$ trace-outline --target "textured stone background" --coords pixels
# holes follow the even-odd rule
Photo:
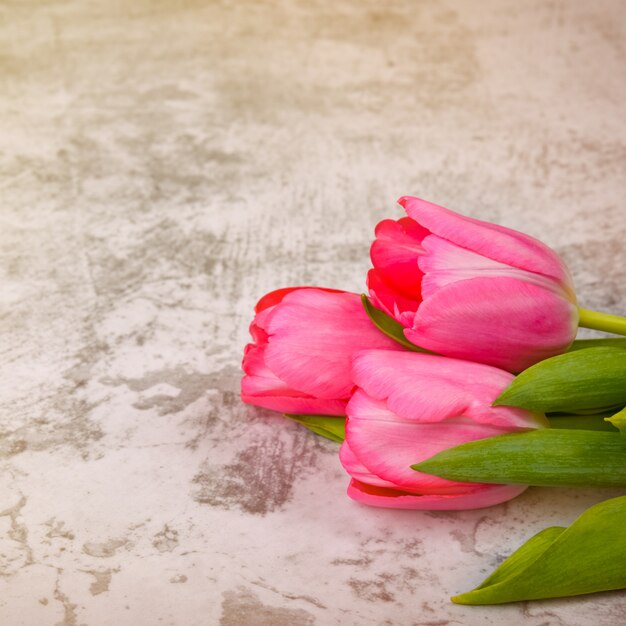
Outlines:
[[[584,306],[625,313],[626,297],[624,188],[626,181],[626,10],[622,0],[501,0],[427,1],[321,0],[4,1],[0,5],[1,334],[0,501],[0,624],[50,626],[438,625],[612,625],[624,619],[624,593],[490,608],[455,607],[447,597],[476,585],[515,546],[546,525],[570,523],[582,510],[616,491],[531,489],[513,502],[485,511],[450,513],[398,512],[362,508],[343,496],[347,482],[334,446],[267,412],[244,406],[238,401],[239,363],[253,304],[262,293],[280,286],[309,283],[362,291],[374,223],[386,216],[400,216],[394,200],[407,192],[539,236],[566,257]]]

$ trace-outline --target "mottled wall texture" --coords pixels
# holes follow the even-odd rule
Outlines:
[[[622,0],[389,0],[127,0],[6,0],[0,4],[0,329],[0,394],[0,623],[7,626],[178,626],[487,625],[614,626],[626,612],[624,593],[492,608],[452,606],[447,597],[472,587],[516,546],[545,525],[570,523],[583,509],[615,492],[531,489],[516,500],[489,510],[452,513],[397,512],[362,508],[344,497],[347,480],[337,458],[337,447],[266,411],[242,405],[239,399],[240,360],[253,305],[260,294],[280,286],[308,283],[362,291],[374,224],[385,216],[400,217],[395,198],[408,193],[539,236],[570,263],[582,304],[616,313],[626,311],[626,172],[626,6]]]

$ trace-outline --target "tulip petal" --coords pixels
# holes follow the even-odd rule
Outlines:
[[[245,349],[244,357],[242,365],[245,374],[241,382],[241,395],[244,402],[276,411],[298,413],[317,413],[327,415],[344,415],[347,401],[334,399],[319,399],[300,391],[290,388],[284,381],[277,377],[266,364],[265,355],[267,345],[260,345],[248,344]]]
[[[434,423],[425,423],[400,419],[387,409],[382,401],[373,399],[361,390],[357,390],[347,407],[346,439],[351,450],[361,463],[373,474],[406,490],[422,493],[450,494],[467,491],[467,483],[455,482],[414,471],[410,465],[427,459],[441,451],[473,440],[505,434],[504,429],[463,419],[451,419]]]
[[[425,274],[422,285],[423,298],[427,299],[447,284],[477,277],[511,277],[543,287],[562,297],[567,297],[559,282],[545,276],[498,262],[452,243],[435,235],[430,235],[423,240],[424,253],[420,257],[418,262],[420,268]]]
[[[268,334],[266,329],[276,306],[269,306],[257,312],[249,327],[250,334],[256,344],[266,344],[268,340]]]
[[[310,397],[292,396],[286,396],[281,393],[277,395],[252,395],[246,392],[246,383],[244,382],[249,377],[244,377],[242,381],[242,386],[241,399],[246,403],[282,413],[305,414],[314,414],[334,416],[340,416],[345,414],[346,401],[341,400],[323,399]]]
[[[287,384],[275,375],[265,362],[265,353],[267,346],[263,345],[258,346],[253,344],[247,344],[245,351],[242,367],[246,375],[242,380],[242,392],[247,395],[285,395],[304,398],[311,397],[309,394],[290,388]]]
[[[464,416],[481,423],[507,429],[524,428],[547,424],[542,416],[533,416],[527,411],[505,407],[491,407],[492,402],[513,379],[511,374],[487,365],[426,354],[377,350],[364,350],[355,355],[352,366],[353,381],[370,397],[385,402],[392,419],[402,418],[410,421],[425,422],[437,422],[445,419]],[[349,405],[355,413],[360,410],[361,396],[356,391]],[[371,404],[365,407],[368,412],[372,410]]]
[[[518,485],[497,485],[481,486],[472,491],[460,494],[448,495],[414,495],[395,489],[390,489],[368,485],[353,479],[349,485],[347,493],[349,497],[360,503],[371,506],[387,508],[421,510],[460,510],[486,508],[510,500],[524,491],[527,487]]]
[[[358,295],[349,293],[332,293],[312,288],[299,290],[286,295],[280,306],[274,309],[267,325],[268,343],[265,355],[267,366],[289,387],[320,398],[348,398],[353,387],[350,371],[350,360],[353,353],[367,347],[395,350],[403,349],[396,342],[379,332],[370,321],[362,306]]]
[[[380,273],[387,284],[403,295],[414,300],[421,300],[421,281],[422,275],[417,263],[418,255],[423,251],[421,242],[430,232],[410,218],[403,218],[397,221],[388,219],[381,222],[377,225],[375,232],[376,238],[371,247],[370,254],[373,265]]]
[[[383,275],[377,269],[370,269],[367,275],[367,283],[368,291],[373,302],[376,307],[382,310],[395,319],[405,327],[411,327],[415,313],[420,302],[404,296],[384,281]]]
[[[553,278],[573,295],[569,272],[557,254],[547,246],[534,238],[509,228],[460,215],[443,207],[415,197],[405,196],[398,200],[409,216],[433,233],[458,245],[501,263]]]
[[[541,287],[510,277],[474,278],[445,285],[422,303],[415,316],[413,328],[405,330],[405,336],[420,347],[456,358],[479,361],[515,372],[520,371],[541,360],[565,351],[573,340],[577,327],[577,309],[574,304]]]
[[[300,289],[300,287],[288,287],[286,288],[280,288],[266,294],[259,299],[254,309],[257,314],[280,303],[286,295],[296,290]]]
[[[402,218],[398,221],[384,220],[376,226],[376,238],[371,247],[370,254],[374,269],[368,273],[367,283],[370,295],[377,306],[406,326],[412,325],[413,314],[421,300],[421,289],[422,273],[418,265],[418,256],[423,250],[421,244],[422,239],[430,233],[410,218]]]
[[[267,366],[265,362],[265,352],[267,348],[267,344],[247,344],[244,349],[244,355],[242,363],[242,368],[245,374],[273,379],[282,383]]]
[[[344,440],[341,446],[339,455],[340,461],[345,470],[354,478],[361,482],[365,483],[369,485],[394,489],[396,485],[381,478],[370,472],[358,459],[351,449],[348,442]]]
[[[293,287],[280,288],[268,293],[261,297],[255,306],[254,311],[258,314],[265,310],[275,306],[281,302],[287,294],[303,289],[315,289],[331,293],[343,293],[343,291],[339,290],[321,287],[307,287],[297,286]]]

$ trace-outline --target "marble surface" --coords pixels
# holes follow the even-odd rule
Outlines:
[[[488,510],[451,513],[401,512],[363,508],[345,497],[347,482],[334,445],[267,411],[241,405],[238,395],[241,356],[255,299],[279,285],[314,284],[361,291],[374,224],[386,216],[399,217],[396,197],[409,193],[536,235],[558,250],[571,266],[582,305],[617,313],[626,311],[625,217],[626,151],[626,10],[621,0],[538,1],[280,0],[29,1],[0,4],[0,128],[1,208],[0,622],[5,626],[171,626],[447,625],[612,626],[624,618],[626,594],[618,592],[573,599],[479,608],[452,605],[448,596],[472,588],[518,544],[547,525],[568,524],[584,509],[618,491],[531,489],[511,502]]]

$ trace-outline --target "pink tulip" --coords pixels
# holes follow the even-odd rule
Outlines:
[[[246,373],[242,380],[241,392],[244,402],[282,412],[302,414],[345,415],[345,408],[353,387],[350,372],[351,358],[354,353],[365,348],[402,349],[398,344],[378,331],[367,317],[358,295],[329,289],[298,287],[277,290],[264,296],[255,307],[256,316],[249,328],[255,343],[246,345],[242,367]]]
[[[565,351],[574,339],[578,323],[576,297],[568,270],[555,252],[534,238],[507,228],[459,215],[447,209],[414,197],[405,196],[398,200],[410,216],[397,220],[384,220],[376,227],[376,238],[371,248],[371,257],[374,268],[368,273],[368,288],[373,303],[403,325],[406,338],[416,345],[443,355],[486,363],[517,373],[541,360]]]
[[[512,407],[490,405],[514,377],[507,372],[486,365],[426,354],[380,350],[364,350],[353,358],[352,376],[357,387],[347,407],[346,438],[340,450],[340,460],[352,478],[347,493],[354,500],[368,505],[391,508],[441,510],[481,508],[504,502],[520,494],[527,487],[518,485],[492,485],[452,481],[414,471],[410,466],[425,460],[445,449],[478,439],[545,426],[548,422],[543,415]]]

